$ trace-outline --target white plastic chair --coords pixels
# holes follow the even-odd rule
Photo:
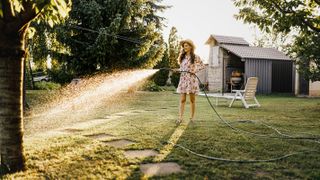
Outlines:
[[[258,80],[258,78],[256,77],[250,77],[248,79],[244,90],[232,90],[233,93],[235,93],[229,105],[231,108],[235,100],[241,100],[245,108],[254,107],[256,106],[259,107],[261,106],[255,96],[257,88]],[[250,100],[254,100],[255,103],[251,104],[249,102]]]

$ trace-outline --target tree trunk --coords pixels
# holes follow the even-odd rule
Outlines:
[[[13,31],[0,33],[0,148],[1,162],[2,166],[8,167],[10,172],[14,172],[24,170],[25,166],[25,161],[23,153],[23,108],[22,104],[23,96],[23,74],[24,46],[24,39],[26,27],[17,31]]]

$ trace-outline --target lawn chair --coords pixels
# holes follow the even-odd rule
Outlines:
[[[245,108],[253,107],[255,106],[259,107],[261,106],[255,96],[258,82],[258,78],[256,77],[251,77],[247,79],[246,85],[244,90],[232,90],[233,94],[234,92],[235,94],[232,99],[229,105],[229,107],[233,107],[232,106],[235,100],[241,100]],[[250,104],[247,102],[252,100],[256,101],[255,102],[254,104]]]

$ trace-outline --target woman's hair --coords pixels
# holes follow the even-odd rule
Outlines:
[[[179,54],[178,61],[180,65],[185,57],[186,53],[183,49],[182,51],[183,52]],[[196,57],[195,56],[193,47],[190,45],[192,48],[190,53],[191,57],[190,56],[191,60],[190,58],[191,61],[191,64],[195,64],[194,63]],[[183,43],[182,46],[184,45]],[[187,43],[186,41],[185,43]]]

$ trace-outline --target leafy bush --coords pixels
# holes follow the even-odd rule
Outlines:
[[[161,86],[165,86],[168,78],[169,72],[169,70],[165,69],[159,69],[161,70],[157,71],[153,77],[153,80],[156,85]]]
[[[40,90],[55,90],[60,88],[61,86],[60,84],[51,82],[36,82],[35,85],[35,89]]]
[[[147,81],[146,83],[141,86],[141,88],[139,88],[140,90],[145,91],[153,91],[155,92],[164,91],[164,89],[156,84],[152,81]]]
[[[63,69],[53,69],[49,71],[49,76],[51,77],[52,81],[56,82],[60,84],[65,84],[71,82],[71,80],[75,77],[72,74]]]
[[[171,76],[171,82],[174,86],[176,89],[178,87],[180,79],[180,72],[173,72]]]

